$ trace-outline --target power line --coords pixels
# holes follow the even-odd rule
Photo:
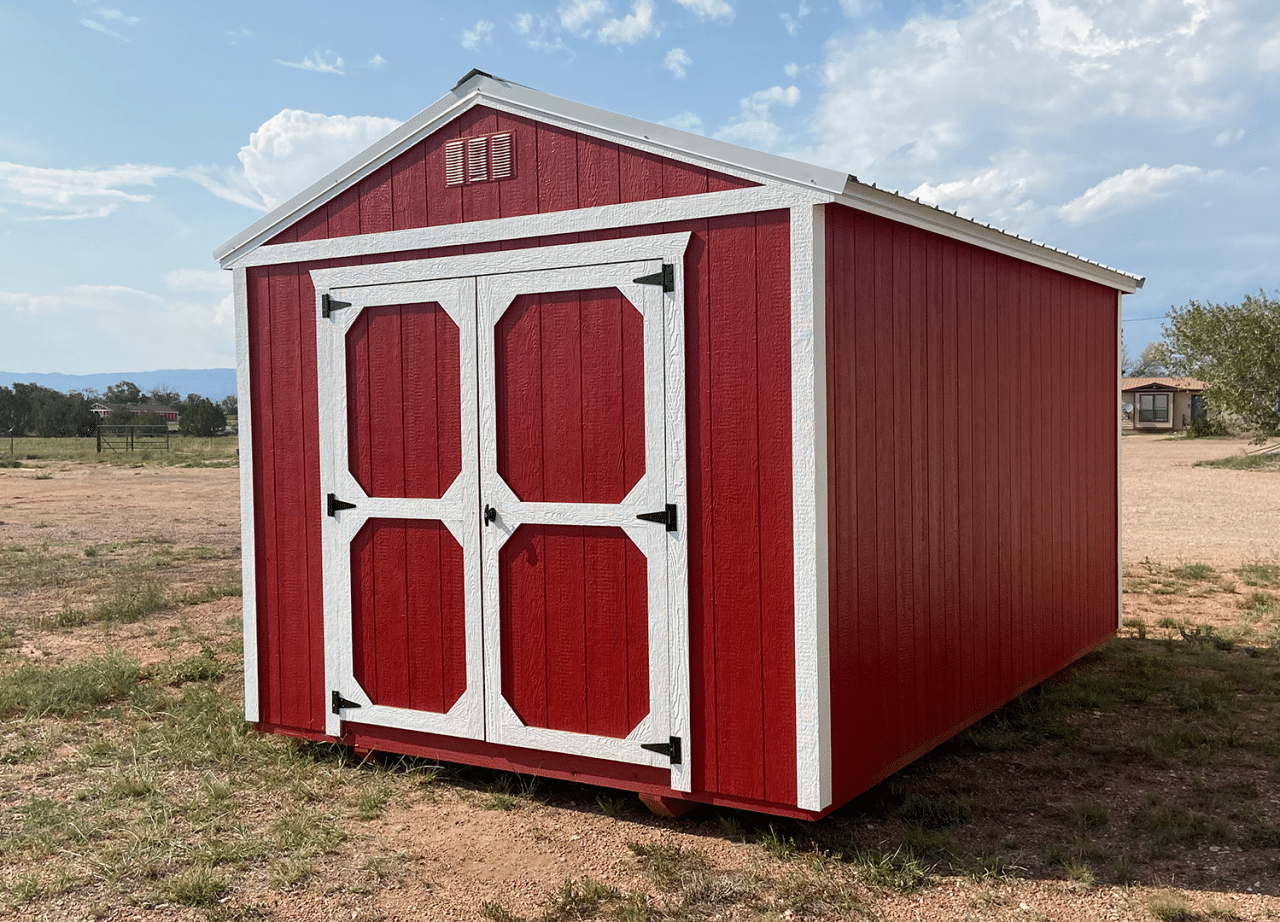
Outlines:
[[[1122,319],[1122,323],[1145,321],[1167,319],[1168,315],[1157,315],[1157,316],[1138,318],[1126,318]]]

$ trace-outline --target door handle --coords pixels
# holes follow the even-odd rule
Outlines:
[[[483,522],[486,527],[497,519],[497,510],[486,503],[484,507],[483,518]]]

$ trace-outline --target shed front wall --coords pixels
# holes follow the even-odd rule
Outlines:
[[[788,212],[766,212],[631,229],[367,257],[372,262],[683,231],[693,234],[685,260],[689,575],[693,796],[751,805],[794,805],[797,798],[791,433],[790,218]],[[323,519],[319,481],[315,295],[309,270],[358,262],[354,259],[247,269],[247,286],[260,719],[263,728],[322,736],[326,711],[320,535]],[[586,765],[503,748],[357,727],[352,739],[372,748],[428,752],[447,758],[557,773],[579,772],[626,787],[650,788],[654,778],[632,766]],[[375,194],[336,215],[322,208],[276,242],[335,233],[334,221],[350,221],[361,233],[392,229],[392,211]],[[707,175],[671,168],[663,188],[676,195],[682,181],[694,192],[707,191]]]
[[[840,804],[1111,636],[1117,625],[1117,299],[1115,290],[834,204],[826,215],[831,698],[834,803]]]

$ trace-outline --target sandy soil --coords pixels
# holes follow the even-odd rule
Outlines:
[[[497,899],[516,912],[533,916],[567,876],[589,875],[625,890],[641,886],[639,867],[626,842],[667,842],[698,847],[714,867],[782,874],[758,846],[736,842],[714,818],[698,811],[683,822],[660,821],[632,811],[616,817],[595,800],[611,793],[577,787],[582,801],[556,797],[537,800],[510,811],[481,809],[473,792],[456,788],[412,805],[391,805],[379,820],[359,827],[352,839],[365,853],[400,856],[409,870],[362,895],[321,883],[300,890],[248,893],[259,917],[290,919],[477,919],[482,901]],[[207,582],[213,571],[238,568],[238,471],[62,464],[49,466],[50,479],[37,479],[32,470],[0,470],[0,545],[43,545],[70,555],[82,547],[124,542],[123,554],[131,547],[213,548],[218,560],[186,560],[175,579]],[[1220,457],[1243,449],[1243,441],[1171,441],[1143,436],[1124,438],[1124,558],[1129,568],[1145,559],[1169,565],[1202,561],[1224,571],[1250,560],[1280,558],[1280,475],[1192,467],[1194,460]],[[872,917],[888,921],[953,919],[1150,920],[1151,895],[1160,889],[1158,880],[1147,886],[1082,888],[1064,880],[950,878],[909,896],[884,896]],[[97,653],[106,645],[126,649],[146,663],[170,654],[181,624],[199,621],[202,631],[231,631],[240,599],[223,599],[155,614],[142,625],[86,625],[71,631],[42,631],[38,616],[66,605],[80,583],[60,587],[7,590],[0,599],[0,619],[17,625],[21,656],[72,659]],[[1280,919],[1280,897],[1275,896],[1276,880],[1225,883],[1185,893],[1199,914],[1181,918]],[[54,904],[22,918],[205,918],[201,914],[171,906],[125,913],[73,904]],[[1155,600],[1128,600],[1133,610],[1155,618]],[[1070,784],[1090,789],[1099,779],[1073,779]],[[763,918],[792,919],[782,906]],[[1204,608],[1204,599],[1182,600],[1184,606]],[[760,918],[729,911],[723,918]],[[1217,857],[1204,852],[1207,870]]]
[[[1122,507],[1123,553],[1126,564],[1135,564],[1145,558],[1164,564],[1207,563],[1220,568],[1231,568],[1252,560],[1280,560],[1280,478],[1270,473],[1193,466],[1196,461],[1219,459],[1256,447],[1243,440],[1182,440],[1144,434],[1129,434],[1122,439]]]

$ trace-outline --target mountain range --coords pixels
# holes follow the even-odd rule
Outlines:
[[[32,373],[0,371],[0,386],[11,387],[13,383],[33,383],[62,392],[91,390],[101,393],[108,387],[123,381],[130,381],[144,392],[159,388],[175,391],[184,397],[194,393],[215,401],[236,393],[236,371],[230,368],[209,369],[163,369],[151,371],[117,372],[94,374]]]

